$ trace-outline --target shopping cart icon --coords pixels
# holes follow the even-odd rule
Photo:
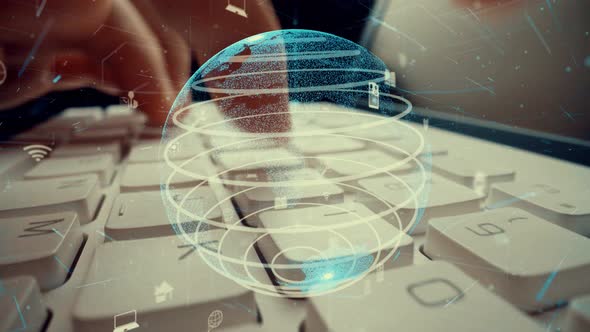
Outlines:
[[[114,328],[113,332],[124,332],[133,330],[141,326],[137,323],[137,310],[132,310],[127,312],[119,314],[114,316]]]

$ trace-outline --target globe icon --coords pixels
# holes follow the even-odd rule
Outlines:
[[[213,310],[208,317],[208,329],[209,331],[220,326],[223,320],[223,312],[220,310]]]
[[[358,282],[377,269],[395,260],[407,233],[411,233],[421,218],[421,204],[428,192],[425,142],[420,131],[402,119],[412,112],[412,103],[397,94],[391,73],[381,60],[360,45],[330,34],[306,30],[279,30],[252,36],[231,45],[212,57],[191,77],[177,97],[163,129],[160,150],[166,165],[160,169],[162,198],[172,227],[182,241],[195,247],[200,257],[211,269],[245,287],[262,294],[295,298],[311,297],[337,291]],[[383,182],[397,190],[398,196],[386,197],[368,187]],[[209,316],[209,324],[214,325],[217,315]]]

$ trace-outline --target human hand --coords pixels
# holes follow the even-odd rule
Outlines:
[[[4,3],[0,16],[0,21],[4,22],[4,28],[0,30],[0,59],[8,67],[8,78],[0,88],[0,108],[12,107],[43,95],[50,91],[72,89],[85,86],[95,88],[113,94],[124,96],[133,91],[139,103],[139,108],[147,113],[150,125],[159,125],[163,123],[175,97],[190,75],[191,52],[202,63],[227,45],[254,34],[280,28],[271,6],[264,4],[253,4],[248,7],[248,20],[224,10],[225,4],[213,4],[208,1],[175,1],[173,7],[169,1],[159,0],[146,1],[112,0],[67,0],[37,1],[29,0]],[[241,123],[242,128],[252,131],[258,129],[247,123]],[[279,132],[286,129],[274,128]]]

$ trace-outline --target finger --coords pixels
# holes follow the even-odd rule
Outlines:
[[[126,91],[134,91],[141,110],[148,115],[150,125],[159,126],[165,121],[176,92],[171,84],[163,54],[163,50],[155,36],[132,4],[122,1],[115,1],[112,13],[105,23],[105,27],[96,33],[91,41],[86,46],[86,53],[94,55],[97,66],[101,68],[109,68],[113,75],[113,79],[119,88]]]
[[[166,61],[166,66],[173,85],[179,90],[183,87],[187,80],[191,75],[191,52],[187,42],[179,33],[165,22],[150,1],[138,0],[132,2],[142,15],[147,23],[158,38],[160,44],[164,51],[164,57]]]
[[[242,51],[236,55],[242,61],[230,62],[228,66],[220,70],[213,70],[206,75],[204,79],[212,79],[208,82],[207,87],[223,91],[212,94],[212,98],[216,99],[221,110],[227,118],[235,119],[234,123],[240,128],[246,131],[256,133],[268,133],[287,132],[291,128],[289,111],[288,106],[289,102],[288,93],[288,81],[285,73],[278,72],[268,73],[261,78],[251,80],[247,77],[234,75],[244,72],[242,67],[252,55],[250,47],[244,47]],[[223,90],[239,90],[244,88],[257,90],[261,93],[232,95],[231,91],[224,94]],[[278,68],[286,68],[286,63],[277,59]]]
[[[224,48],[246,37],[267,31],[281,29],[271,4],[267,2],[250,2],[247,11],[248,19],[226,11],[227,2],[219,1],[202,2],[194,1],[179,1],[172,7],[168,5],[168,0],[153,0],[152,2],[159,13],[179,31],[188,32],[184,35],[190,44],[196,57],[202,65],[212,56]],[[239,128],[251,132],[285,132],[290,130],[290,116],[288,112],[288,99],[286,94],[264,94],[248,97],[230,98],[230,94],[218,93],[212,97],[224,100],[218,102],[221,111],[228,117],[240,120],[234,121]],[[236,80],[230,81],[221,79],[210,82],[209,87],[222,87],[226,81],[237,89],[240,82]],[[232,68],[215,73],[219,76],[229,75],[239,71],[239,64],[231,64]],[[273,82],[276,88],[287,87],[286,75],[281,83]],[[177,17],[185,16],[189,12],[191,20],[178,20]],[[268,114],[276,113],[272,115],[247,118],[248,116]],[[272,80],[265,82],[260,82],[261,86],[268,86]],[[246,49],[242,55],[248,56]]]
[[[10,68],[7,79],[0,90],[0,108],[10,108],[40,97],[54,90],[71,90],[83,87],[90,87],[111,94],[119,94],[120,92],[112,82],[112,75],[109,71],[102,73],[105,80],[101,83],[101,74],[91,57],[75,50],[62,50],[55,54],[40,53],[36,56],[35,60],[25,72],[19,77],[18,67],[12,64],[20,62],[21,56],[15,55],[4,59]]]

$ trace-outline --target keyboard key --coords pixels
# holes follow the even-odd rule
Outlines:
[[[442,156],[448,154],[448,150],[443,145],[436,141],[425,138],[424,145],[421,150],[418,151],[420,142],[416,139],[411,139],[404,137],[404,138],[390,142],[386,142],[402,150],[401,152],[390,148],[387,149],[393,154],[399,155],[401,157],[406,157],[410,154],[415,154],[420,157],[424,158],[428,158],[434,156]]]
[[[318,271],[332,278],[346,279],[364,272],[371,266],[379,254],[379,262],[394,249],[393,256],[384,262],[384,269],[411,264],[413,255],[413,240],[360,204],[354,203],[332,205],[275,211],[266,211],[260,214],[261,228],[268,229],[294,228],[294,232],[284,233],[273,233],[269,231],[270,235],[261,238],[257,243],[260,251],[267,262],[275,264],[290,264],[292,268],[275,268],[274,273],[296,285],[302,283],[302,288],[310,287],[306,282],[311,282],[318,278],[323,279],[327,277],[317,275]],[[306,231],[298,232],[295,228],[305,229],[305,226],[322,227],[337,226],[348,222],[352,223],[364,218],[368,220],[345,227],[336,227],[310,232]],[[314,267],[320,261],[325,261],[325,266],[334,268],[327,270],[323,267]],[[351,271],[351,266],[358,267]]]
[[[39,288],[34,279],[29,276],[21,276],[19,277],[0,281],[0,311],[2,314],[2,319],[0,319],[0,331],[13,332],[13,331],[24,332],[42,331],[47,319],[48,313],[40,293]]]
[[[344,137],[328,136],[317,136],[319,137],[310,136],[308,137],[298,137],[293,140],[294,145],[303,153],[307,155],[311,155],[335,152],[353,151],[363,149],[365,145],[362,141]]]
[[[73,118],[77,119],[85,117],[91,117],[97,120],[103,119],[104,115],[104,109],[101,107],[73,107],[65,110],[56,118],[59,119],[69,119]]]
[[[19,148],[4,148],[0,147],[0,191],[4,190],[4,186],[11,182],[15,178],[17,174],[21,175],[21,170],[29,168],[36,163],[29,155]]]
[[[84,144],[73,144],[63,145],[56,148],[51,154],[51,158],[63,158],[83,156],[91,156],[106,153],[111,154],[113,157],[115,162],[119,162],[122,156],[121,151],[121,144],[114,142],[108,143]]]
[[[584,281],[590,270],[590,240],[577,234],[559,227],[526,212],[515,208],[505,208],[491,211],[431,220],[429,224],[424,251],[432,259],[449,261],[454,263],[481,283],[493,287],[494,291],[510,302],[525,310],[534,310],[553,306],[576,295],[590,292],[590,284]]]
[[[218,274],[205,263],[196,250],[187,250],[186,245],[177,236],[169,237],[107,243],[97,247],[84,284],[81,288],[73,310],[74,325],[77,331],[109,331],[113,329],[113,317],[134,310],[137,314],[137,322],[141,331],[165,331],[173,327],[175,331],[194,331],[197,326],[203,326],[203,331],[207,326],[208,316],[215,310],[223,310],[223,329],[244,324],[255,324],[257,320],[257,308],[253,292]],[[206,249],[202,247],[197,250],[216,250],[216,248]],[[214,244],[202,243],[206,247]]]
[[[83,237],[78,219],[75,213],[68,212],[63,213],[5,219],[0,219],[0,276],[4,278],[22,275],[34,275],[42,290],[47,290],[55,288],[63,284],[71,271],[73,263],[83,241]]]
[[[76,212],[82,224],[92,221],[103,198],[99,185],[97,176],[94,173],[89,175],[38,180],[18,181],[13,182],[8,190],[0,192],[0,218],[10,218],[42,214],[47,214],[59,212],[70,211]]]
[[[475,159],[469,160],[459,157],[449,155],[445,156],[437,156],[432,159],[432,166],[434,171],[456,182],[477,190],[487,193],[490,185],[496,183],[513,181],[515,176],[515,171],[509,168],[495,167],[488,162],[479,161]]]
[[[294,154],[284,149],[275,149],[251,150],[246,153],[243,151],[222,152],[215,157],[216,162],[226,171],[230,171],[230,175],[236,175],[242,173],[258,173],[262,174],[274,169],[280,169],[297,168],[303,166],[303,160]]]
[[[579,297],[571,301],[566,312],[565,319],[564,327],[562,331],[567,332],[584,332],[590,330],[590,295]]]
[[[112,211],[105,227],[105,233],[114,240],[127,240],[144,238],[168,236],[176,234],[170,219],[174,217],[174,227],[177,227],[176,215],[168,215],[162,195],[166,194],[159,191],[151,191],[153,192],[127,193],[119,195],[114,204]],[[216,196],[208,186],[200,186],[184,202],[182,207],[194,214],[205,214],[206,211],[212,211],[205,218],[219,222],[224,220],[220,206],[214,207],[217,203]],[[188,216],[180,215],[183,221],[183,232],[190,233],[195,232],[198,222]],[[179,205],[190,190],[176,190],[170,193]],[[226,208],[234,208],[230,206]]]
[[[133,146],[128,159],[130,163],[155,162],[164,161],[164,153],[165,143],[163,143],[159,140],[145,140]],[[169,157],[173,160],[185,160],[193,157],[204,151],[204,149],[196,139],[195,142],[189,142],[182,139],[177,145],[171,146],[169,150]],[[180,144],[184,142],[187,142],[184,144]]]
[[[71,138],[71,142],[81,143],[82,142],[92,142],[111,141],[115,140],[116,141],[124,140],[128,138],[130,134],[128,128],[98,128],[92,127],[87,129],[75,132]]]
[[[382,177],[359,180],[359,185],[372,193],[378,198],[383,199],[390,204],[399,208],[397,211],[402,221],[403,228],[407,227],[415,215],[421,215],[419,222],[415,223],[406,231],[410,234],[417,234],[424,233],[429,220],[438,217],[459,215],[481,210],[480,205],[484,196],[470,189],[436,175],[432,173],[431,178],[427,180],[423,189],[418,194],[415,201],[411,198],[413,194],[400,182],[390,177]],[[415,173],[410,175],[401,175],[400,179],[406,183],[415,191],[419,189],[422,179],[421,175]],[[376,212],[380,213],[387,208],[383,203],[369,197],[368,206]],[[397,227],[398,223],[394,215],[388,215],[387,220]]]
[[[276,209],[282,209],[290,207],[296,207],[319,204],[320,205],[341,203],[343,200],[343,190],[338,186],[321,177],[319,173],[312,169],[297,169],[279,174],[280,179],[267,179],[270,183],[274,180],[282,182],[299,181],[306,181],[317,180],[321,184],[282,186],[278,185],[275,187],[260,187],[252,188],[241,194],[236,195],[234,199],[237,203],[248,224],[254,227],[258,224],[258,218],[257,211],[273,207]],[[235,177],[237,181],[248,181],[247,175],[241,174]],[[243,190],[244,188],[236,189],[233,191]]]
[[[383,282],[373,282],[369,288],[363,281],[330,295],[311,298],[303,330],[307,332],[376,331],[391,331],[393,327],[401,325],[411,327],[411,330],[427,332],[446,331],[460,332],[483,331],[502,331],[539,332],[544,330],[535,322],[490,292],[450,264],[431,262],[426,264],[385,271]]]
[[[70,137],[69,132],[65,132],[60,130],[54,130],[48,131],[40,129],[33,129],[17,135],[12,139],[15,142],[22,143],[23,145],[34,144],[42,144],[50,146],[50,147],[65,143],[69,140]]]
[[[555,224],[586,236],[590,236],[590,193],[586,183],[582,182],[578,188],[562,188],[542,183],[535,183],[523,181],[518,181],[514,183],[504,183],[494,185],[490,193],[490,196],[487,202],[487,208],[492,209],[507,206],[521,208]]]
[[[113,157],[111,154],[98,154],[98,155],[74,157],[68,158],[52,158],[44,160],[37,165],[25,174],[25,179],[41,179],[88,174],[96,174],[102,186],[108,186],[112,181],[115,169]]]
[[[137,163],[135,164],[129,164],[125,169],[121,183],[121,192],[128,192],[149,191],[160,190],[161,185],[166,183],[172,171],[170,167],[164,163]],[[190,176],[180,173],[176,173],[170,180],[171,187],[178,188],[184,188],[194,186],[203,181],[202,179]],[[193,172],[198,175],[203,175],[207,174],[207,170],[196,160],[183,167],[183,169]],[[176,161],[176,165],[180,166],[185,161]]]
[[[328,177],[341,176],[356,175],[374,173],[376,169],[387,168],[387,171],[398,172],[407,172],[413,169],[413,164],[409,162],[401,164],[402,159],[378,150],[365,150],[363,151],[348,152],[342,153],[323,154],[317,157],[324,165],[319,168],[325,168]],[[400,165],[391,170],[391,167],[399,163]],[[373,175],[383,174],[381,171]]]

